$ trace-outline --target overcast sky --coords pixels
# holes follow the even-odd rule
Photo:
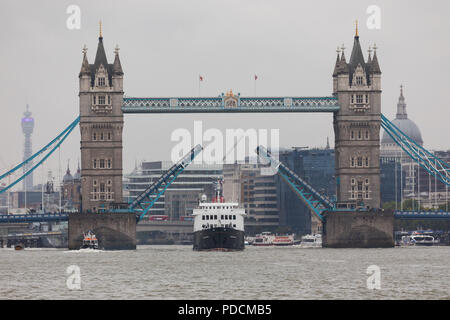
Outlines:
[[[354,21],[358,18],[361,45],[366,58],[368,46],[376,42],[382,75],[382,112],[390,118],[395,116],[400,84],[404,85],[408,115],[421,129],[425,146],[430,149],[449,149],[450,90],[450,1],[330,1],[231,0],[75,1],[32,1],[0,0],[0,89],[0,171],[21,161],[23,152],[23,137],[19,121],[28,103],[36,122],[33,137],[33,152],[53,138],[76,117],[79,111],[78,92],[78,74],[81,66],[83,45],[87,44],[89,62],[93,63],[98,40],[98,21],[102,19],[104,43],[108,58],[112,63],[114,46],[119,44],[124,77],[125,94],[129,96],[198,96],[198,74],[204,75],[201,96],[216,96],[230,89],[242,96],[254,96],[253,75],[258,74],[256,94],[260,96],[329,96],[332,92],[332,74],[336,57],[336,46],[344,44],[349,60],[354,34]],[[170,135],[177,128],[193,129],[193,120],[203,120],[203,128],[245,128],[280,129],[280,144],[285,147],[296,146],[325,147],[327,135],[333,147],[332,114],[298,114],[125,115],[124,142],[124,172],[131,171],[136,161],[170,159],[170,152],[175,143],[170,141]],[[64,144],[60,152],[64,171],[70,158],[73,171],[79,158],[79,131],[78,127]],[[74,4],[81,8],[81,30],[70,30],[66,27],[67,7]],[[366,26],[368,5],[378,5],[381,10],[381,30],[369,30]],[[35,183],[39,183],[43,174],[50,167],[58,169],[57,153],[45,168],[35,174]]]

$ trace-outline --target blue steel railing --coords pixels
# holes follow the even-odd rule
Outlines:
[[[240,95],[227,96],[222,94],[220,97],[200,97],[196,98],[192,97],[155,98],[135,97],[127,97],[123,98],[122,112],[126,113],[206,113],[229,112],[233,113],[252,112],[337,112],[339,108],[337,97],[240,97]]]
[[[20,223],[43,222],[48,222],[67,221],[68,219],[69,213],[62,212],[60,213],[45,213],[41,214],[37,213],[25,214],[6,214],[0,215],[0,223]]]
[[[394,214],[394,218],[399,219],[450,219],[450,212],[438,211],[395,211]]]

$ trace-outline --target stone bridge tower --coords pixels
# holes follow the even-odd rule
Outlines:
[[[119,57],[119,50],[116,46],[114,64],[108,64],[103,44],[103,37],[100,29],[99,40],[94,64],[89,64],[86,53],[87,49],[83,48],[83,58],[81,70],[79,74],[80,127],[81,135],[81,156],[82,212],[95,212],[103,208],[108,209],[112,203],[122,203],[122,144],[123,114],[121,109],[123,100],[123,73]]]
[[[381,102],[381,73],[376,52],[376,47],[373,48],[374,52],[372,58],[370,48],[367,62],[365,62],[359,40],[358,29],[356,28],[353,47],[349,62],[347,64],[343,47],[341,54],[339,48],[333,76],[333,93],[338,99],[340,110],[334,114],[335,148],[335,159],[338,206],[343,208],[347,206],[362,206],[370,208],[380,208],[380,166],[379,162],[380,144]]]

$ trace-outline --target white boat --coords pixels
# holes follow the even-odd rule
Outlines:
[[[415,233],[414,234],[410,236],[412,244],[416,246],[431,246],[435,244],[435,240],[433,236],[425,234]]]
[[[271,232],[262,232],[262,233],[256,236],[252,244],[254,246],[272,246],[274,241],[275,237]]]
[[[303,248],[315,248],[322,247],[322,237],[320,234],[317,234],[313,235],[306,235],[301,238],[301,242],[299,246]]]
[[[206,202],[206,195],[203,195],[198,208],[193,210],[194,224],[194,234],[193,249],[199,251],[237,251],[244,250],[245,246],[244,235],[244,225],[245,209],[239,207],[238,203],[226,203],[221,193],[220,182],[217,189],[217,195],[213,202]]]
[[[294,245],[294,235],[277,235],[273,240],[273,245],[276,246],[290,246]]]

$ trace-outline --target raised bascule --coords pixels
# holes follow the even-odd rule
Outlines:
[[[333,113],[333,123],[335,135],[335,157],[337,192],[337,201],[333,202],[323,196],[272,156],[263,146],[258,148],[259,156],[270,162],[280,175],[323,223],[324,247],[390,247],[394,246],[393,231],[393,219],[427,218],[448,219],[450,215],[445,212],[430,213],[410,212],[391,212],[380,210],[380,128],[382,127],[403,150],[430,174],[448,186],[450,182],[450,166],[419,145],[381,114],[381,71],[375,46],[369,51],[368,60],[364,59],[357,29],[351,55],[347,63],[343,47],[338,49],[333,75],[333,94],[327,97],[243,97],[230,91],[215,97],[124,97],[123,80],[124,75],[117,46],[113,63],[108,63],[101,31],[94,63],[89,63],[85,46],[79,78],[80,116],[54,140],[34,155],[0,177],[0,180],[28,164],[39,155],[48,152],[45,157],[12,184],[1,190],[0,194],[22,180],[56,150],[79,122],[81,141],[82,206],[80,212],[69,215],[69,249],[77,248],[81,231],[87,229],[104,234],[104,244],[108,243],[111,249],[132,249],[136,247],[136,216],[138,221],[150,211],[154,202],[201,149],[199,145],[165,174],[130,205],[122,203],[122,135],[125,113],[247,113],[322,112]],[[45,219],[64,219],[64,214]],[[11,217],[0,217],[0,222]],[[28,221],[26,216],[16,218]]]

